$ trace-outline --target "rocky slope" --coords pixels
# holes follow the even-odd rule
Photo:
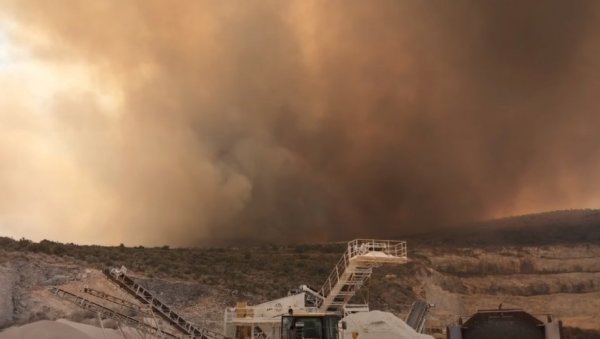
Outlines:
[[[285,295],[286,291],[302,283],[319,286],[344,250],[344,244],[285,246],[268,245],[255,247],[186,249],[80,246],[48,242],[34,243],[23,240],[18,241],[0,238],[0,320],[0,327],[43,319],[69,318],[80,322],[95,323],[94,316],[52,295],[47,288],[56,285],[78,294],[85,285],[124,298],[130,298],[104,278],[99,269],[108,265],[129,267],[141,283],[193,321],[217,330],[221,330],[223,310],[241,300],[253,304]],[[579,337],[600,337],[600,320],[597,316],[600,308],[600,244],[593,234],[594,224],[577,212],[577,220],[588,220],[579,227],[571,223],[554,223],[549,234],[532,233],[515,220],[509,221],[519,227],[491,227],[483,231],[466,231],[453,239],[447,235],[414,237],[409,240],[409,264],[378,268],[370,282],[356,298],[356,302],[367,301],[375,308],[401,315],[406,314],[412,302],[420,298],[435,304],[428,326],[440,327],[481,309],[503,307],[518,307],[539,315],[550,313],[562,319],[566,326],[582,330],[568,332]],[[501,242],[494,232],[501,232],[504,238]]]
[[[519,247],[498,249],[480,249],[466,248],[456,249],[457,253],[441,254],[434,249],[422,249],[422,254],[427,257],[425,273],[420,280],[421,295],[428,301],[437,305],[433,313],[442,322],[449,322],[458,315],[469,315],[478,309],[495,308],[501,304],[505,308],[522,308],[539,315],[552,314],[561,319],[566,326],[600,330],[600,320],[597,315],[600,308],[600,245],[572,246],[558,246],[539,247]]]
[[[41,319],[55,318],[65,315],[64,308],[56,307],[52,300],[48,300],[47,288],[54,285],[60,285],[70,281],[76,281],[85,278],[85,268],[80,265],[56,257],[39,254],[24,253],[0,251],[0,301],[0,328]]]

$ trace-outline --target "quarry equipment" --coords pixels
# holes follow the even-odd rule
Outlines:
[[[463,323],[460,318],[458,324],[447,327],[447,339],[497,339],[516,338],[539,339],[561,339],[562,325],[560,321],[553,319],[551,315],[546,315],[545,322],[521,309],[496,309],[494,310],[480,310]]]
[[[113,319],[118,323],[122,323],[148,334],[149,334],[159,337],[177,338],[174,334],[167,332],[152,325],[108,308],[78,295],[56,287],[53,287],[49,289],[53,294],[70,302],[86,310],[96,313],[100,318]]]
[[[151,316],[149,310],[134,303],[126,300],[106,293],[102,291],[96,290],[88,287],[84,287],[82,292],[93,296],[110,302],[119,306],[129,312],[129,313],[146,315],[147,316]]]
[[[412,328],[419,333],[423,333],[424,327],[427,317],[429,310],[432,305],[422,300],[414,302],[406,318],[406,324]]]
[[[343,308],[356,293],[366,282],[370,278],[373,268],[385,264],[403,264],[407,262],[407,255],[406,242],[400,241],[378,240],[371,240],[357,239],[348,243],[347,250],[334,268],[325,282],[319,291],[318,306],[319,312],[332,311],[343,312]]]
[[[142,303],[151,307],[152,311],[160,316],[181,332],[191,339],[225,339],[223,335],[195,325],[178,314],[170,307],[156,297],[148,290],[136,282],[126,274],[126,268],[122,267],[120,269],[114,268],[108,268],[102,271],[109,279],[115,283],[125,291],[132,295]]]
[[[340,319],[339,315],[328,313],[305,313],[303,314],[295,314],[283,315],[281,318],[281,339],[302,339],[306,338],[325,339],[338,339],[338,323]]]
[[[250,306],[245,303],[239,303],[234,307],[225,310],[224,331],[226,337],[236,338],[257,338],[272,339],[287,338],[291,335],[288,328],[283,325],[284,320],[293,324],[297,322],[304,324],[301,317],[309,317],[311,323],[321,323],[321,329],[330,328],[327,324],[333,319],[339,319],[350,313],[369,310],[367,305],[355,305],[349,304],[350,300],[369,279],[374,268],[384,264],[403,264],[407,262],[407,251],[406,242],[402,241],[363,239],[358,239],[349,242],[344,253],[320,289],[316,290],[306,285],[302,285],[288,296],[254,306]],[[337,337],[337,320],[335,332]],[[316,338],[326,338],[320,335]]]

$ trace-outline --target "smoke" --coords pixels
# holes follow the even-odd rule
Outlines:
[[[406,234],[481,218],[552,209],[597,207],[600,201],[600,117],[598,113],[600,8],[596,1],[452,1],[199,1],[104,1],[100,2],[0,0],[0,22],[10,23],[10,42],[28,55],[15,58],[36,64],[29,70],[1,70],[0,153],[0,225],[8,234],[90,243],[164,244],[188,245],[248,241],[318,241]]]

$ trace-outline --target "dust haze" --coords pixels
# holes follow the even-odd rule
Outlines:
[[[595,1],[204,1],[52,1],[0,0],[5,39],[34,65],[26,82],[16,66],[0,61],[0,228],[4,234],[85,243],[188,246],[232,242],[298,242],[401,235],[473,220],[537,211],[600,206],[600,38],[600,4]]]

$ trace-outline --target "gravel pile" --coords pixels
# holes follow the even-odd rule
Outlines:
[[[358,333],[357,339],[434,339],[431,336],[418,333],[410,327],[401,319],[388,312],[376,311],[361,312],[350,315],[343,319],[346,323],[347,328],[344,332],[344,338],[353,338],[353,332]]]

